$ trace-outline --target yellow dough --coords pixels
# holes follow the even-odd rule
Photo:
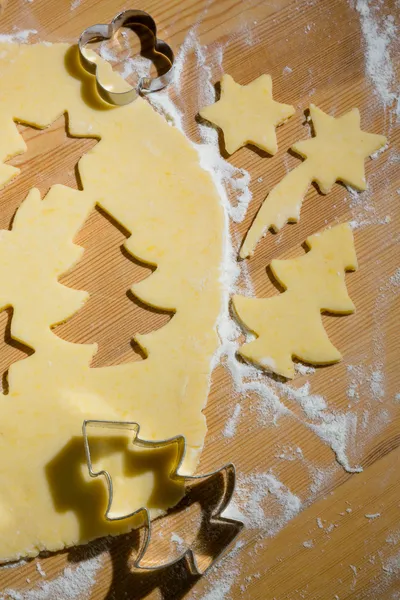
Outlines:
[[[182,472],[192,473],[197,465],[207,429],[202,411],[208,394],[211,360],[218,344],[215,326],[223,302],[220,275],[223,247],[224,215],[211,175],[200,167],[197,153],[180,131],[170,125],[141,98],[126,107],[115,108],[96,100],[94,77],[85,73],[78,64],[76,48],[64,44],[48,45],[0,44],[0,186],[18,174],[18,169],[1,163],[26,149],[13,120],[45,128],[67,110],[71,135],[100,137],[101,141],[79,161],[83,192],[55,184],[43,200],[34,188],[19,208],[11,231],[0,232],[1,307],[14,306],[11,335],[36,350],[33,355],[12,365],[9,372],[9,395],[0,395],[0,562],[35,553],[43,549],[56,550],[100,536],[128,531],[134,523],[130,519],[111,524],[103,519],[107,500],[105,481],[88,479],[81,430],[83,419],[126,420],[139,422],[143,440],[164,439],[179,434],[186,435],[187,449]],[[132,255],[158,267],[150,277],[131,287],[134,294],[149,305],[177,311],[169,323],[161,329],[135,338],[149,356],[142,361],[101,368],[89,368],[97,346],[72,344],[57,337],[50,328],[71,316],[85,302],[87,292],[69,289],[57,282],[58,277],[76,263],[84,250],[72,242],[96,202],[132,233],[125,246]],[[174,454],[173,448],[161,457],[136,453],[125,436],[111,439],[99,431],[97,439],[91,441],[95,463],[111,471],[116,491],[114,510],[124,515],[146,504],[157,515],[178,500],[183,490],[164,481]]]
[[[357,263],[352,232],[349,224],[342,224],[307,238],[306,242],[311,250],[303,256],[290,260],[272,260],[271,267],[273,274],[286,291],[278,296],[263,299],[235,296],[233,302],[237,314],[246,327],[257,336],[257,340],[244,344],[240,349],[240,353],[244,358],[280,375],[290,378],[295,377],[293,357],[315,364],[327,364],[340,360],[342,356],[329,340],[322,323],[321,311],[343,314],[354,312],[354,306],[347,292],[345,281],[345,271],[357,269]]]
[[[243,86],[235,82],[230,75],[226,74],[221,78],[221,98],[214,104],[203,108],[200,112],[200,116],[223,129],[226,150],[230,155],[246,144],[253,144],[272,155],[278,151],[275,127],[281,124],[294,114],[295,110],[293,106],[279,103],[273,100],[272,93],[272,78],[268,75],[262,75],[247,85]]]
[[[360,114],[356,108],[338,118],[332,117],[314,105],[310,105],[310,112],[316,137],[295,143],[291,149],[307,159],[292,171],[274,187],[265,200],[246,236],[240,252],[241,258],[246,258],[253,253],[257,243],[271,226],[277,232],[288,222],[295,222],[299,220],[302,201],[312,181],[316,181],[321,192],[325,194],[330,191],[334,183],[338,180],[361,191],[366,189],[364,159],[385,145],[387,140],[384,136],[364,132],[360,128]]]

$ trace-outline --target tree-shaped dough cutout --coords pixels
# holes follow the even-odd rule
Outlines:
[[[257,339],[243,345],[238,351],[244,358],[274,373],[290,378],[295,374],[293,361],[295,357],[308,363],[320,365],[332,363],[341,360],[341,354],[330,341],[322,323],[321,313],[325,311],[338,314],[354,313],[355,307],[347,292],[345,281],[345,271],[357,269],[357,262],[352,231],[350,225],[345,223],[309,237],[305,242],[311,251],[298,258],[289,260],[273,260],[270,265],[272,273],[285,290],[281,295],[270,298],[254,298],[239,296],[233,298],[234,307],[239,318],[246,327],[257,336]]]

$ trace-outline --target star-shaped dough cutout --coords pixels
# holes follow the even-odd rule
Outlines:
[[[298,142],[292,146],[292,150],[304,157],[312,161],[314,178],[323,194],[328,193],[337,179],[361,191],[366,189],[365,169],[364,164],[365,159],[383,146],[387,141],[384,136],[365,132],[360,129],[360,114],[358,109],[354,108],[343,116],[335,118],[325,113],[315,105],[310,104],[310,113],[316,136],[310,139]]]
[[[285,176],[270,192],[266,198],[247,233],[240,252],[240,257],[245,258],[253,253],[257,243],[270,227],[278,232],[288,221],[295,222],[299,221],[302,202],[310,184],[315,181],[323,194],[328,193],[337,179],[338,180],[361,191],[367,188],[364,163],[365,159],[386,144],[387,140],[385,136],[365,132],[360,129],[360,114],[358,109],[354,108],[343,116],[335,118],[325,113],[315,105],[310,104],[310,113],[316,137],[295,143],[291,149],[307,159]]]
[[[278,151],[275,128],[284,122],[295,113],[294,106],[277,102],[272,98],[272,78],[268,75],[262,75],[247,85],[243,86],[235,82],[231,75],[225,74],[221,80],[221,98],[214,104],[204,108],[199,112],[200,116],[221,128],[224,134],[225,146],[227,153],[232,154],[244,145],[252,144],[273,155]]]

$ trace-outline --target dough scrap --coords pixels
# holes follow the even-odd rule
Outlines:
[[[14,305],[11,334],[36,350],[33,355],[9,367],[9,395],[0,395],[0,562],[35,555],[41,550],[57,550],[101,536],[128,532],[135,523],[129,519],[113,523],[104,520],[107,492],[105,482],[88,477],[81,432],[83,419],[126,420],[139,422],[144,440],[165,439],[180,434],[186,436],[187,448],[182,472],[194,473],[207,431],[203,411],[207,398],[211,360],[218,345],[216,323],[223,301],[220,267],[223,255],[224,216],[218,193],[209,173],[200,168],[197,152],[180,131],[170,125],[141,98],[127,106],[114,108],[96,99],[94,78],[81,69],[76,49],[66,44],[23,45],[0,43],[0,187],[18,174],[18,169],[1,163],[26,149],[13,120],[44,128],[67,111],[71,135],[100,137],[100,142],[79,161],[83,192],[55,184],[43,200],[34,188],[18,210],[13,229],[0,234],[1,307]],[[51,325],[67,318],[84,303],[87,293],[62,286],[56,278],[78,260],[82,251],[72,240],[96,203],[132,233],[124,247],[134,256],[157,267],[153,274],[130,289],[148,305],[177,311],[169,323],[157,331],[135,337],[148,356],[146,360],[100,368],[89,368],[97,345],[80,345],[63,341],[52,332]],[[155,516],[177,501],[176,490],[157,486],[157,464],[144,458],[125,471],[132,455],[128,443],[121,437],[117,444],[100,438],[101,455],[124,490],[122,502],[133,511],[147,502]],[[170,454],[166,454],[164,464],[167,471]]]
[[[248,330],[257,335],[257,339],[242,346],[239,351],[244,358],[284,377],[291,378],[295,376],[293,357],[314,364],[328,364],[341,360],[341,354],[331,343],[322,324],[321,311],[327,311],[339,314],[346,314],[354,312],[355,308],[347,292],[345,281],[345,271],[357,269],[357,262],[352,231],[350,225],[346,223],[308,237],[306,243],[311,250],[299,258],[288,260],[271,260],[271,269],[278,282],[286,289],[281,295],[270,298],[254,298],[239,296],[233,297],[233,304],[239,318]]]
[[[262,75],[247,85],[243,86],[235,82],[231,75],[225,74],[221,80],[221,99],[212,105],[203,108],[200,112],[200,116],[223,129],[226,151],[231,154],[246,144],[253,144],[272,155],[278,151],[275,127],[284,122],[295,113],[295,108],[290,105],[279,103],[273,100],[272,93],[272,79],[270,75]]]
[[[365,132],[360,129],[360,114],[358,109],[354,108],[343,116],[335,118],[325,113],[315,105],[310,104],[310,113],[316,136],[310,139],[297,142],[292,146],[292,150],[307,159],[285,176],[271,191],[264,201],[244,240],[240,253],[242,259],[252,255],[258,242],[271,226],[277,232],[288,222],[295,222],[299,221],[302,202],[311,182],[316,181],[321,192],[326,195],[337,180],[362,191],[366,189],[364,160],[387,143],[386,137]]]

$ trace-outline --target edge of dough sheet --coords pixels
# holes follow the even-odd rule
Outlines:
[[[43,550],[55,551],[103,536],[127,532],[139,524],[133,518],[109,523],[104,517],[108,494],[103,479],[88,478],[81,428],[84,419],[137,421],[141,427],[141,438],[151,440],[165,439],[180,434],[186,436],[187,448],[182,473],[191,475],[196,469],[207,431],[203,411],[209,390],[212,360],[219,343],[215,328],[224,303],[221,275],[226,232],[223,206],[211,174],[201,167],[197,151],[188,139],[141,98],[127,106],[115,108],[96,99],[94,78],[80,67],[76,46],[44,43],[29,45],[0,43],[0,188],[18,175],[19,170],[3,163],[26,148],[13,120],[44,128],[67,111],[71,135],[100,137],[100,142],[78,161],[83,190],[77,191],[61,185],[54,185],[43,199],[33,190],[21,205],[11,231],[0,236],[0,267],[5,283],[0,292],[1,307],[14,306],[11,334],[34,348],[35,354],[10,366],[8,395],[0,394],[0,563],[36,554]],[[132,233],[124,245],[137,259],[158,266],[151,276],[130,288],[141,300],[151,306],[173,309],[175,313],[167,325],[146,335],[135,336],[148,355],[146,360],[100,368],[89,368],[97,346],[68,343],[55,335],[51,326],[70,317],[85,302],[85,290],[72,290],[58,283],[58,278],[77,263],[83,251],[72,242],[96,203]],[[101,435],[90,440],[95,466],[111,472],[115,490],[113,510],[126,515],[147,503],[154,518],[179,501],[184,491],[168,478],[175,450],[151,454],[136,451],[121,434],[108,438]],[[21,261],[21,253],[30,260]]]

